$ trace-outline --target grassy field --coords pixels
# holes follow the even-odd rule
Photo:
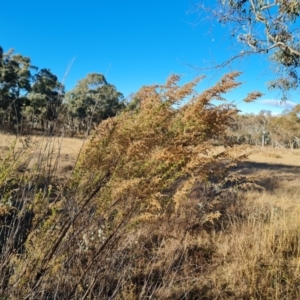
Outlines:
[[[224,213],[228,215],[226,225],[207,230],[200,235],[184,234],[175,226],[165,223],[142,228],[121,238],[122,243],[118,248],[109,250],[105,259],[109,267],[105,273],[111,285],[120,284],[118,296],[109,299],[149,299],[136,286],[146,287],[153,282],[161,282],[153,290],[153,299],[300,299],[300,150],[293,151],[282,149],[254,148],[252,154],[234,169],[240,174],[259,177],[259,182],[263,187],[264,191],[239,191],[238,200],[229,205]],[[66,138],[50,138],[32,137],[18,139],[13,152],[29,157],[22,166],[29,173],[34,171],[37,165],[43,165],[46,170],[60,178],[70,177],[80,151],[88,141]],[[0,134],[0,157],[4,158],[15,141],[16,137]],[[66,282],[70,282],[72,276],[79,273],[79,267],[73,275],[67,275],[62,269],[60,276],[66,277],[71,276]],[[122,258],[116,271],[117,256]],[[85,289],[84,283],[78,282],[79,289]],[[115,276],[119,278],[117,283],[111,278]],[[46,283],[44,289],[48,289]],[[56,264],[60,265],[59,259]]]
[[[252,154],[238,167],[241,171],[242,174],[259,174],[275,181],[278,186],[295,186],[300,178],[300,150],[278,149],[257,147],[253,149]],[[39,153],[47,151],[47,155],[59,156],[59,164],[58,173],[62,174],[66,171],[70,171],[74,166],[80,151],[88,141],[84,139],[48,137],[42,137],[34,136],[17,138],[14,136],[0,133],[0,155],[4,155],[16,141],[15,151],[29,149],[33,159],[28,163],[28,168],[31,169],[35,161],[35,156]],[[267,190],[270,187],[266,186]]]
[[[242,174],[259,174],[261,177],[261,185],[265,188],[265,192],[258,197],[253,197],[254,204],[265,203],[279,207],[285,210],[286,213],[291,213],[292,215],[296,212],[298,213],[300,206],[300,150],[293,150],[295,151],[288,150],[265,148],[267,149],[256,149],[251,156],[239,166]]]
[[[49,166],[47,158],[52,157],[52,168],[54,164],[53,159],[57,160],[57,167],[54,171],[59,175],[68,175],[75,165],[79,153],[86,141],[82,139],[62,138],[54,137],[40,137],[36,136],[22,137],[17,138],[12,135],[4,134],[0,133],[0,157],[3,156],[13,147],[15,153],[19,153],[23,152],[27,154],[28,158],[25,168],[31,170],[38,161],[39,159]]]

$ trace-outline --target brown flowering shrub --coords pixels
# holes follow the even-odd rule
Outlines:
[[[182,86],[178,86],[179,76],[171,76],[165,85],[156,85],[143,88],[137,93],[135,107],[101,123],[80,157],[71,179],[54,193],[35,193],[31,208],[34,215],[32,219],[32,230],[28,233],[21,252],[12,254],[7,266],[5,286],[1,293],[13,299],[150,299],[198,299],[199,295],[208,295],[209,284],[205,282],[205,273],[214,265],[213,260],[216,255],[216,248],[209,235],[227,227],[230,219],[228,209],[235,202],[238,188],[248,189],[256,186],[254,177],[246,180],[243,176],[228,174],[228,170],[248,154],[245,146],[232,144],[226,134],[233,123],[233,117],[237,112],[235,106],[226,102],[222,95],[240,85],[235,80],[239,73],[235,72],[224,76],[216,85],[199,94],[195,90],[200,78]],[[221,101],[219,105],[212,104],[214,100]]]

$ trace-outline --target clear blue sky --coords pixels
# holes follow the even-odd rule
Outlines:
[[[89,73],[95,72],[104,74],[108,82],[115,85],[120,92],[126,97],[131,93],[136,92],[141,86],[156,83],[164,83],[167,77],[172,73],[181,74],[183,83],[192,79],[196,76],[205,73],[209,77],[199,86],[200,90],[214,83],[217,78],[229,70],[222,70],[217,75],[212,72],[199,71],[187,65],[192,65],[201,68],[213,60],[221,62],[229,58],[236,50],[229,40],[227,29],[208,22],[202,22],[196,26],[198,14],[188,13],[192,8],[192,1],[188,0],[154,0],[150,1],[142,0],[10,0],[1,2],[0,11],[0,44],[6,51],[13,47],[17,53],[30,57],[33,64],[40,68],[48,68],[62,81],[69,64],[73,61],[71,68],[65,80],[66,90],[72,89],[78,80],[82,79]],[[257,112],[263,109],[271,110],[275,113],[279,113],[286,107],[294,105],[290,103],[280,106],[274,100],[278,99],[277,92],[271,93],[267,90],[265,83],[269,78],[270,70],[266,62],[266,57],[255,57],[235,64],[234,68],[244,72],[240,79],[245,83],[243,87],[228,95],[228,100],[235,100],[238,104],[246,93],[255,90],[259,90],[267,94],[255,104],[245,105],[237,105],[245,112]]]

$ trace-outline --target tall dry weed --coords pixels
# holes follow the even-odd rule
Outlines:
[[[255,177],[250,183],[243,177],[228,175],[228,170],[248,154],[245,146],[232,144],[226,135],[228,127],[233,126],[233,117],[237,111],[236,107],[224,100],[223,95],[240,85],[235,80],[240,73],[236,72],[224,76],[216,85],[199,94],[194,90],[201,78],[179,87],[179,76],[171,76],[165,85],[156,85],[142,88],[138,93],[136,107],[101,123],[81,156],[70,181],[52,196],[49,181],[46,185],[48,192],[35,192],[31,199],[34,210],[33,225],[26,237],[21,253],[10,257],[5,289],[1,292],[12,299],[147,299],[151,298],[170,299],[196,299],[200,295],[205,295],[210,287],[204,276],[211,268],[217,250],[212,238],[214,233],[223,229],[230,220],[226,209],[235,202],[237,186],[248,188],[255,187]],[[213,105],[212,100],[221,101],[220,105]],[[199,280],[204,282],[200,287]]]
[[[185,205],[192,187],[198,182],[206,184],[223,179],[227,169],[244,156],[246,147],[230,145],[226,137],[226,129],[234,123],[232,117],[237,111],[234,106],[225,102],[217,106],[212,104],[212,100],[223,100],[222,95],[239,85],[234,80],[240,73],[232,73],[227,75],[215,86],[200,94],[196,93],[194,89],[200,78],[181,87],[177,85],[179,76],[172,76],[165,85],[157,85],[143,88],[136,96],[139,101],[138,109],[127,112],[104,122],[98,128],[94,137],[81,158],[81,172],[87,171],[83,185],[90,186],[99,182],[105,178],[107,182],[102,190],[98,203],[100,211],[112,207],[122,214],[125,209],[119,207],[125,206],[137,212],[139,220],[146,218],[155,218],[164,214],[174,204],[176,213],[181,205]],[[218,145],[223,145],[221,150],[215,151]]]

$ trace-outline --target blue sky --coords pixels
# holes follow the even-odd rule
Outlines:
[[[115,85],[125,97],[137,91],[141,86],[156,83],[164,83],[167,77],[174,73],[182,75],[182,84],[201,74],[206,74],[207,78],[199,87],[199,91],[210,86],[223,74],[230,70],[225,69],[218,72],[199,70],[212,61],[222,62],[235,53],[237,48],[228,38],[228,30],[210,22],[201,22],[196,26],[199,20],[197,14],[189,12],[193,7],[191,0],[178,0],[174,1],[162,0],[50,0],[10,0],[1,2],[0,19],[0,44],[6,51],[13,47],[17,53],[30,57],[33,64],[40,68],[48,68],[64,82],[67,90],[72,89],[78,80],[82,79],[89,73],[95,72],[104,74],[108,82]],[[245,72],[240,78],[244,85],[227,96],[230,101],[235,101],[243,112],[258,112],[262,109],[271,110],[275,113],[280,113],[283,109],[291,107],[298,101],[294,99],[287,104],[280,104],[277,92],[268,92],[265,82],[270,80],[270,69],[264,56],[257,56],[234,64],[231,68]],[[266,95],[254,104],[247,105],[240,102],[247,93],[254,90],[260,90]],[[67,76],[65,74],[72,61],[73,62]]]

